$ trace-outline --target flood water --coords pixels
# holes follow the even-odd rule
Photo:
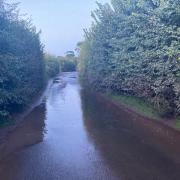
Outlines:
[[[59,77],[61,79],[53,83],[41,104],[32,110],[25,118],[21,126],[11,133],[0,147],[1,160],[0,163],[0,180],[117,180],[180,180],[180,164],[177,157],[180,153],[180,137],[178,133],[174,132],[170,129],[165,129],[159,125],[154,125],[145,121],[139,117],[131,114],[125,110],[121,110],[114,107],[104,100],[93,95],[82,89],[78,82],[76,73],[65,73]]]

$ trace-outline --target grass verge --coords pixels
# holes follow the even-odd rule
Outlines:
[[[15,124],[15,121],[13,120],[8,119],[6,120],[0,120],[0,128],[1,128],[13,125]]]
[[[179,116],[176,120],[175,127],[178,129],[180,129],[180,118]]]
[[[150,104],[146,102],[142,99],[132,96],[124,95],[116,95],[112,94],[114,95],[108,95],[109,98],[116,102],[126,106],[132,109],[138,113],[146,117],[159,120],[161,119],[161,116],[159,112]],[[180,119],[179,121],[179,127],[180,125]]]

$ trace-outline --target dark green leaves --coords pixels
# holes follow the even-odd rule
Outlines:
[[[29,20],[22,20],[19,16],[17,9],[17,4],[10,5],[1,2],[0,9],[0,121],[8,119],[11,114],[20,110],[26,106],[32,99],[42,87],[44,82],[44,72],[43,49],[41,43],[39,39],[39,33],[37,33]]]

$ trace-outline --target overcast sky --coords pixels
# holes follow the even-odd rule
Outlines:
[[[13,2],[20,2],[20,8],[22,13],[27,13],[32,19],[34,23],[38,30],[42,29],[41,39],[45,46],[47,51],[52,54],[59,55],[64,55],[65,52],[69,50],[74,50],[77,42],[83,39],[83,28],[90,26],[92,20],[90,15],[92,10],[96,8],[95,0],[9,0]],[[108,2],[111,0],[97,0],[102,3]]]

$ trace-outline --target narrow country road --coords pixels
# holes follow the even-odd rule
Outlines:
[[[9,152],[0,163],[0,180],[180,180],[180,165],[172,159],[158,147],[153,144],[157,139],[146,134],[145,130],[140,132],[128,119],[132,119],[130,115],[124,111],[120,112],[101,100],[84,91],[78,82],[76,73],[64,73],[54,82],[40,106],[36,107],[26,118],[23,123],[17,130],[10,134],[1,149],[1,155],[4,151]],[[163,147],[167,149],[171,147],[161,141]]]

